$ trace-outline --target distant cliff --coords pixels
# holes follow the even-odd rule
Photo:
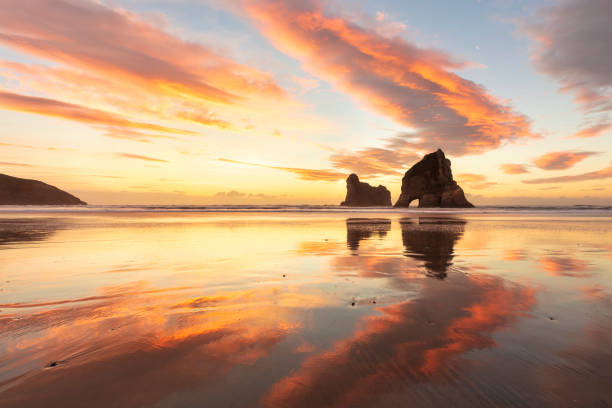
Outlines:
[[[47,184],[36,180],[23,179],[0,174],[0,205],[85,205],[87,204],[74,196],[53,186]]]
[[[347,179],[347,192],[345,200],[340,204],[343,206],[391,206],[391,196],[389,190],[385,187],[381,185],[374,187],[368,184],[369,183],[360,182],[358,176],[353,173]]]
[[[462,189],[453,178],[450,160],[446,159],[443,151],[439,149],[437,151],[426,155],[422,159],[406,172],[402,180],[401,194],[394,207],[408,207],[413,200],[419,199],[419,207],[445,207],[468,208],[475,207],[466,199]]]

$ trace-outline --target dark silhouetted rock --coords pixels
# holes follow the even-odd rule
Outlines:
[[[454,181],[451,170],[451,164],[450,160],[446,159],[442,150],[438,149],[437,151],[426,155],[422,159],[406,172],[402,180],[401,194],[394,207],[408,207],[413,200],[418,199],[419,203],[418,207],[445,207],[468,208],[474,207],[465,197],[464,193],[460,186]]]
[[[0,205],[85,205],[87,204],[74,196],[53,186],[44,183],[40,181],[18,178],[0,174]]]
[[[370,186],[368,183],[360,182],[358,176],[353,173],[347,179],[347,192],[345,200],[340,204],[344,206],[391,206],[391,196],[389,190],[385,187],[381,185],[377,187]]]

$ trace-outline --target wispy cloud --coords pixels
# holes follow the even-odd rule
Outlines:
[[[528,170],[526,165],[522,164],[503,164],[499,167],[503,173],[511,175],[529,173],[529,170]]]
[[[111,127],[128,128],[132,128],[162,132],[174,134],[183,134],[187,135],[194,134],[194,132],[186,130],[167,127],[149,123],[132,121],[113,113],[74,104],[68,103],[53,99],[29,96],[13,93],[0,91],[0,108],[68,119],[80,122]]]
[[[169,161],[165,160],[151,157],[135,154],[127,153],[116,153],[116,156],[124,158],[134,159],[153,162],[167,163]]]
[[[13,0],[0,1],[0,44],[22,53],[32,55],[53,64],[49,66],[0,61],[1,74],[10,77],[20,90],[25,89],[94,110],[111,110],[139,118],[138,122],[159,121],[182,121],[198,125],[226,129],[236,126],[232,121],[243,125],[245,118],[268,111],[253,107],[272,104],[283,109],[294,104],[269,74],[245,65],[237,63],[204,45],[182,39],[140,15],[93,0],[43,0],[34,2]],[[60,116],[69,119],[84,121],[82,111],[75,114]],[[131,123],[115,123],[115,126],[133,128]],[[38,110],[29,110],[33,113],[45,113]],[[119,132],[106,133],[115,137]]]
[[[598,124],[591,126],[586,127],[570,136],[570,138],[586,138],[597,137],[602,135],[612,130],[612,123],[598,123]]]
[[[612,178],[612,166],[599,170],[576,175],[553,177],[545,178],[541,178],[526,180],[521,181],[527,184],[559,183],[576,182],[584,181],[601,179]]]
[[[509,141],[534,137],[529,120],[488,93],[483,87],[452,72],[468,65],[440,51],[422,48],[396,37],[390,38],[358,25],[338,12],[334,14],[325,9],[322,2],[314,0],[295,1],[257,0],[242,2],[245,11],[269,39],[280,49],[302,61],[305,67],[314,74],[329,81],[367,106],[415,132],[397,136],[393,144],[414,150],[433,149],[443,146],[453,154],[475,153],[494,149]],[[331,158],[338,163],[338,158]]]
[[[223,158],[219,158],[218,160],[223,162],[250,166],[266,168],[288,172],[298,175],[300,179],[312,181],[336,181],[345,179],[348,175],[345,173],[337,172],[329,170],[323,170],[287,167],[267,165],[260,164],[241,161]]]
[[[463,184],[467,185],[470,189],[474,189],[479,190],[485,189],[499,184],[497,182],[493,182],[487,181],[488,177],[482,174],[466,173],[462,173],[455,176],[459,184]]]
[[[541,9],[534,18],[523,24],[523,29],[534,40],[535,46],[532,56],[536,66],[543,73],[559,81],[561,91],[573,93],[577,103],[588,111],[612,110],[612,72],[610,68],[612,64],[612,25],[609,20],[612,13],[612,3],[608,0],[558,0],[555,5]]]
[[[541,169],[552,170],[560,170],[572,168],[577,163],[598,152],[593,152],[583,151],[579,152],[569,151],[563,151],[561,152],[550,152],[538,157],[534,159],[534,164]]]
[[[7,166],[13,166],[28,167],[32,167],[32,165],[23,163],[7,162],[2,161],[1,163],[0,161],[0,165]]]
[[[402,169],[409,167],[419,159],[419,156],[411,150],[402,149],[401,147],[395,148],[389,146],[384,148],[376,147],[365,148],[354,152],[336,152],[330,158],[331,163],[335,168],[342,169],[359,174],[361,176],[392,175],[398,175],[402,174]]]

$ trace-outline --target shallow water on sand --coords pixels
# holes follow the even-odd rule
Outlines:
[[[69,213],[14,212],[0,214],[0,407],[58,406],[179,407],[207,406],[322,407],[452,406],[459,407],[612,407],[612,217],[604,214],[519,214],[319,213]]]

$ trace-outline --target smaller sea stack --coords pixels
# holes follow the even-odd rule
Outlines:
[[[439,148],[437,151],[426,155],[422,159],[406,172],[402,180],[401,194],[394,207],[408,207],[413,200],[418,199],[419,201],[418,207],[434,207],[469,208],[475,207],[466,199],[462,189],[453,178],[451,168],[451,162],[445,156],[443,151]]]
[[[85,205],[87,204],[74,196],[53,186],[47,184],[37,180],[23,179],[1,174],[0,175],[0,205]]]
[[[347,187],[347,192],[345,200],[340,204],[343,206],[354,206],[358,207],[373,206],[391,206],[391,195],[388,189],[381,185],[374,187],[364,182],[360,182],[358,176],[353,173],[346,179]]]

